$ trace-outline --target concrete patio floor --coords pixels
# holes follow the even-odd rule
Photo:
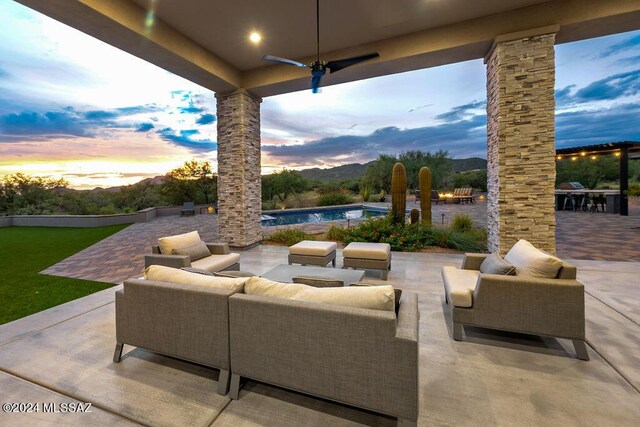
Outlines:
[[[420,321],[420,425],[528,425],[532,426],[549,425],[637,425],[640,413],[640,263],[574,260],[579,267],[579,279],[585,284],[588,349],[591,360],[586,362],[575,359],[570,341],[468,328],[463,342],[452,341],[439,271],[443,265],[459,265],[463,256],[419,253],[395,253],[388,283],[419,293]],[[0,414],[0,425],[129,425],[274,426],[319,425],[395,425],[395,419],[251,381],[246,383],[237,402],[215,394],[218,371],[127,346],[121,364],[111,362],[115,339],[114,316],[114,293],[115,287],[16,321],[0,327],[0,402],[92,402],[92,414]],[[260,246],[241,254],[242,269],[261,274],[278,264],[286,263],[286,247]]]

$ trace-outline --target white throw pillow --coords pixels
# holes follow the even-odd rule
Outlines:
[[[158,243],[160,250],[160,254],[171,255],[173,249],[189,247],[197,244],[202,241],[197,231],[187,233],[178,235],[163,237],[158,239]]]
[[[530,276],[546,278],[555,278],[562,265],[562,261],[555,257],[536,248],[528,241],[521,239],[511,248],[504,258],[505,261],[516,267],[516,275],[521,276]]]
[[[244,288],[245,294],[268,296],[295,300],[321,303],[360,308],[388,311],[394,311],[394,292],[393,287],[388,285],[368,287],[343,287],[321,288],[295,283],[281,283],[258,277],[253,277],[246,281]]]
[[[145,271],[145,279],[153,281],[172,283],[177,284],[206,286],[218,289],[232,290],[235,292],[241,292],[244,284],[248,278],[230,278],[204,275],[179,269],[158,265],[151,265]]]

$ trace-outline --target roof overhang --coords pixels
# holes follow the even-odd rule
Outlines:
[[[264,97],[310,88],[308,70],[280,65],[264,65],[258,60],[265,52],[280,56],[295,55],[294,59],[307,64],[314,60],[315,40],[314,27],[309,28],[309,19],[299,5],[308,3],[300,0],[280,0],[276,3],[257,0],[214,2],[203,0],[160,1],[144,0],[16,0],[55,19],[218,93],[224,93],[243,88],[254,95]],[[436,66],[485,57],[497,36],[542,28],[557,28],[556,42],[560,43],[640,29],[640,3],[636,0],[492,0],[470,3],[463,0],[449,0],[439,5],[442,16],[432,16],[423,10],[426,5],[439,3],[423,0],[355,0],[345,3],[338,0],[322,0],[329,12],[323,15],[324,31],[330,33],[329,48],[320,54],[325,61],[376,51],[380,52],[380,58],[326,76],[322,81],[324,86]],[[251,22],[266,28],[278,28],[278,32],[287,32],[287,38],[268,46],[269,52],[256,50],[241,37],[249,28],[238,28]],[[392,26],[387,25],[390,3],[403,12]],[[349,34],[349,25],[338,27],[331,22],[353,22],[353,35]],[[154,6],[153,25],[147,26],[148,8]],[[201,16],[216,7],[220,8],[219,13]],[[283,21],[302,24],[283,28]],[[361,10],[374,10],[366,20]],[[300,39],[309,40],[303,47],[295,41]],[[425,20],[416,20],[414,16],[425,16]],[[384,34],[389,36],[368,41]]]

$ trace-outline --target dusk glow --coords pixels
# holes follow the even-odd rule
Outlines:
[[[4,17],[0,32],[0,175],[22,172],[37,175],[66,178],[74,188],[104,187],[134,183],[143,178],[160,175],[190,159],[209,160],[216,166],[216,100],[210,91],[9,0],[0,0],[0,14]],[[374,160],[381,153],[397,153],[408,150],[447,150],[454,158],[486,157],[485,67],[480,59],[463,63],[322,88],[318,95],[305,91],[266,98],[262,104],[262,173],[281,168],[325,167]],[[556,131],[558,147],[626,140],[640,140],[640,31],[556,46]]]

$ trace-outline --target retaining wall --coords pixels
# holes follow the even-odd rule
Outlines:
[[[75,228],[92,227],[97,227],[150,221],[157,217],[164,216],[179,215],[182,208],[181,206],[167,206],[165,207],[153,207],[141,210],[135,213],[126,214],[104,215],[20,215],[0,217],[0,227],[20,226],[25,227],[33,226],[52,227],[71,227]],[[200,213],[200,206],[196,206],[195,210],[196,214]]]

